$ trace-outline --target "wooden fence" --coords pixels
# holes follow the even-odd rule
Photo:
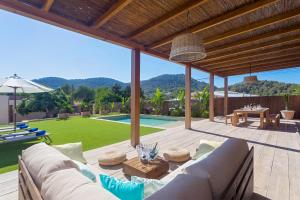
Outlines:
[[[232,113],[234,109],[236,109],[244,107],[244,105],[255,104],[260,104],[261,106],[270,108],[270,113],[280,113],[280,111],[285,109],[285,104],[284,97],[282,96],[263,96],[259,97],[229,97],[228,100],[228,113]],[[299,119],[300,119],[300,96],[289,96],[289,103],[288,107],[290,110],[294,110],[296,112],[294,118]],[[215,115],[218,116],[223,116],[224,114],[224,98],[215,98]]]

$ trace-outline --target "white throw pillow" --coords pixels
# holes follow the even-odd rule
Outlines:
[[[197,149],[196,148],[196,152],[195,155],[191,158],[194,160],[196,160],[203,156],[203,155],[213,151],[214,150],[220,146],[223,142],[216,141],[204,140],[200,140],[200,143]]]
[[[71,143],[60,145],[53,145],[53,147],[59,151],[73,160],[75,160],[83,163],[86,164],[87,162],[83,156],[82,147],[82,143],[80,142],[76,143]]]

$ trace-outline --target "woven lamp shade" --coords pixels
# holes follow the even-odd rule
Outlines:
[[[201,37],[192,33],[185,33],[187,34],[180,35],[173,39],[172,44],[171,51],[169,59],[172,61],[181,62],[192,62],[200,60],[206,57],[205,49],[203,45],[203,42]]]
[[[258,81],[257,76],[248,76],[244,77],[244,83],[247,84],[253,84],[257,82]]]

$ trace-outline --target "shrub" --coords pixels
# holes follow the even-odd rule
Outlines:
[[[201,117],[204,118],[208,118],[209,116],[209,111],[205,110],[203,112],[202,110]]]
[[[174,108],[170,110],[170,115],[173,116],[179,117],[180,116],[184,116],[184,113],[182,109],[178,108]]]
[[[195,103],[197,104],[193,104],[191,109],[191,113],[192,117],[201,117],[200,104],[201,103]]]

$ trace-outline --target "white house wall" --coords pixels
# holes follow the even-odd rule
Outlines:
[[[9,97],[5,95],[0,95],[0,124],[8,124],[9,122]]]

